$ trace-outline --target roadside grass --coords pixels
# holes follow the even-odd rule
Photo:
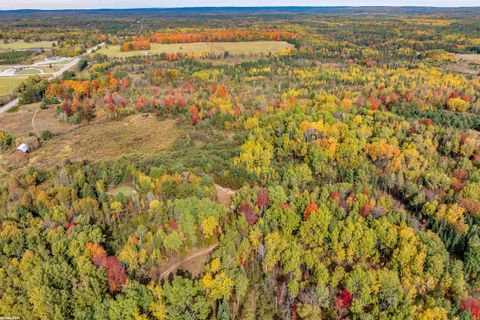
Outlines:
[[[15,113],[19,111],[21,106],[18,103],[17,105],[7,110],[6,113]]]
[[[22,75],[27,75],[40,74],[41,72],[39,70],[35,69],[23,69],[25,70],[20,70],[15,74]]]
[[[293,48],[293,45],[283,41],[247,41],[243,42],[216,42],[204,43],[206,42],[188,43],[162,44],[152,43],[151,50],[146,51],[151,54],[172,53],[184,53],[200,55],[203,53],[211,53],[222,54],[227,52],[233,55],[268,53],[278,53],[289,48]],[[144,51],[138,51],[122,52],[119,45],[115,46],[104,47],[97,51],[98,53],[114,57],[127,57],[138,56],[144,54]]]

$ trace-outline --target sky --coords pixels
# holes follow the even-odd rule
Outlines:
[[[425,6],[448,7],[473,6],[480,6],[480,0],[302,0],[215,0],[83,0],[79,1],[65,0],[0,0],[0,10],[23,9],[81,9],[104,8],[170,8],[174,7],[237,6]]]

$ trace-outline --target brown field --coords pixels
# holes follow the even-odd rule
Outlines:
[[[480,74],[480,54],[456,54],[456,62],[448,63],[444,68],[445,70],[458,73],[462,73],[468,75],[476,75]]]
[[[39,105],[38,103],[19,107],[17,111],[11,112],[5,112],[0,114],[0,127],[1,129],[15,134],[19,136],[26,136],[29,132],[33,132],[35,131],[32,125],[32,118]],[[60,122],[55,116],[55,107],[51,106],[50,108],[45,110],[39,109],[35,118],[35,127],[40,133],[45,130],[48,130],[55,134],[59,134],[71,130],[77,126]]]
[[[471,62],[476,64],[480,64],[480,54],[457,54],[456,56],[458,60],[463,60],[467,62]]]
[[[136,154],[143,156],[171,148],[183,131],[176,127],[176,122],[170,119],[161,121],[152,116],[146,117],[139,115],[134,115],[120,121],[99,122],[81,125],[58,136],[51,140],[44,142],[40,149],[33,152],[21,161],[26,161],[30,164],[43,168],[62,163],[68,159],[73,161],[86,160],[94,161],[115,159],[124,156],[130,156]]]

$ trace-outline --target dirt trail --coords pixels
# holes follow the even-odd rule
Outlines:
[[[40,109],[40,105],[38,105],[33,115],[31,120],[31,124],[35,134],[38,136],[36,137],[40,137],[40,134],[37,128],[36,127],[35,122],[35,118]]]
[[[177,270],[181,266],[190,271],[196,268],[191,268],[198,266],[198,264],[194,266],[188,264],[190,262],[210,254],[213,250],[217,248],[218,244],[217,244],[201,249],[193,249],[189,255],[185,257],[177,258],[173,258],[169,267],[164,271],[160,274],[159,279],[165,279],[173,272]]]
[[[223,187],[217,184],[215,184],[215,186],[217,193],[219,202],[223,205],[228,208],[230,203],[231,198],[236,192],[237,191],[227,188]]]

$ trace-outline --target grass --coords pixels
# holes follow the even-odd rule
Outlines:
[[[0,50],[23,50],[31,48],[51,48],[54,41],[43,41],[27,43],[22,41],[17,41],[19,42],[14,42],[6,44],[2,43],[0,43]]]
[[[115,196],[121,193],[126,197],[130,197],[137,193],[137,191],[133,188],[131,186],[125,185],[121,185],[109,191],[109,193]]]
[[[249,42],[218,42],[206,43],[202,42],[194,43],[164,44],[151,43],[151,48],[148,52],[151,54],[172,53],[194,53],[198,55],[204,53],[213,53],[222,54],[227,51],[233,55],[268,53],[277,53],[288,48],[293,48],[293,45],[283,41],[253,41]],[[122,52],[119,46],[102,47],[98,52],[105,55],[115,57],[128,57],[142,55],[143,51]]]
[[[21,70],[16,73],[16,74],[23,75],[27,75],[40,74],[41,72],[37,69],[23,69],[25,70]]]
[[[40,167],[49,167],[56,164],[61,164],[67,159],[74,161],[85,159],[94,161],[109,160],[117,159],[122,156],[130,156],[141,157],[174,147],[174,143],[184,133],[182,129],[177,127],[173,119],[159,120],[155,116],[144,117],[140,115],[134,115],[119,121],[99,122],[81,126],[58,136],[54,139],[47,141],[41,148],[32,154],[31,162]],[[50,121],[58,121],[56,118]]]
[[[19,111],[21,106],[18,103],[17,105],[7,110],[6,113],[15,113]]]
[[[0,96],[5,96],[11,93],[19,84],[25,80],[25,77],[0,77]]]

